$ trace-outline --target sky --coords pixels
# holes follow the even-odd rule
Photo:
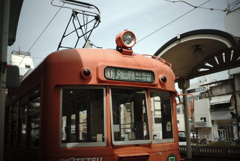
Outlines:
[[[187,0],[185,1],[195,6],[204,5],[200,6],[208,9],[199,8],[195,8],[183,2],[177,2],[175,3],[163,0],[82,0],[82,2],[90,3],[98,7],[101,13],[101,22],[98,27],[94,30],[90,38],[91,42],[98,47],[113,49],[116,47],[115,42],[115,38],[117,34],[127,29],[135,33],[137,39],[137,43],[133,48],[133,52],[141,54],[148,54],[152,55],[162,46],[177,35],[194,30],[201,29],[215,29],[225,31],[224,20],[227,12],[219,11],[227,8],[227,0]],[[30,53],[33,59],[34,66],[37,66],[49,54],[57,50],[58,45],[69,20],[72,12],[70,9],[56,7],[51,5],[51,0],[24,0],[19,20],[17,31],[16,40],[14,44],[8,48],[8,57],[13,50],[18,50]],[[215,79],[222,78],[227,78],[226,72],[222,72],[222,73],[215,75]],[[54,0],[53,4],[61,4],[58,0]],[[76,47],[82,48],[82,44]]]

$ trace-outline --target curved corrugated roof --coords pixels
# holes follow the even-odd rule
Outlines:
[[[203,29],[201,30],[196,30],[184,33],[175,37],[162,46],[154,55],[160,57],[164,59],[172,64],[173,71],[174,71],[177,77],[188,79],[194,78],[200,76],[206,75],[240,66],[240,49],[239,38],[236,37],[226,32],[218,30],[208,29]],[[199,62],[192,54],[197,45],[204,51],[203,59]]]

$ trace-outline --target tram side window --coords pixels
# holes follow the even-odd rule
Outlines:
[[[130,141],[139,140],[149,140],[149,136],[147,112],[146,98],[146,94],[145,90],[140,89],[113,89],[111,90],[112,100],[112,111],[113,127],[113,131],[114,141],[126,141],[126,142]]]
[[[28,98],[26,94],[25,96],[23,96],[20,100],[19,113],[20,111],[19,120],[19,142],[20,146],[26,146],[27,138],[27,119],[28,103]]]
[[[151,94],[151,106],[153,122],[152,126],[153,134],[153,140],[172,139],[173,137],[172,118],[172,107],[171,98],[169,93],[167,93],[152,91]]]
[[[40,92],[39,87],[26,94],[14,103],[8,106],[7,111],[6,109],[7,115],[6,114],[7,118],[8,119],[6,128],[7,140],[7,144],[13,146],[18,146],[28,148],[38,148],[39,133],[40,115]]]
[[[16,146],[17,145],[17,141],[18,125],[18,102],[15,102],[15,103],[9,106],[8,105],[7,113],[8,111],[8,116],[7,120],[8,118],[7,134],[8,139],[7,140],[7,144],[10,145]]]
[[[95,89],[91,88],[89,89],[63,89],[62,94],[62,122],[61,127],[62,135],[61,133],[62,143],[82,142],[80,143],[101,142],[105,142],[104,135],[104,100],[103,89]]]
[[[29,119],[29,146],[34,148],[39,146],[39,131],[40,125],[39,127],[40,121],[40,91],[41,90],[37,89],[30,93],[29,104],[28,121]]]

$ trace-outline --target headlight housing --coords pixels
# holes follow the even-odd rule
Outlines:
[[[120,33],[117,35],[115,40],[116,42],[117,47],[124,48],[132,48],[136,43],[136,37],[134,33],[128,30],[124,30],[126,31]]]

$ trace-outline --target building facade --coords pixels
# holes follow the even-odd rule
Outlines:
[[[234,70],[229,70],[229,79],[225,80],[217,81],[212,82],[210,77],[203,77],[199,79],[197,83],[191,84],[189,90],[188,88],[187,93],[194,95],[194,110],[189,110],[190,114],[190,118],[191,134],[197,133],[197,140],[205,140],[209,142],[223,141],[234,142],[234,140],[239,140],[239,135],[240,120],[239,113],[240,109],[239,105],[240,87],[240,73],[235,71],[240,71],[240,70],[232,69]],[[180,120],[178,126],[180,131],[184,131],[184,119],[182,111],[183,106],[178,106],[178,120]],[[190,96],[189,100],[193,106]],[[181,121],[183,118],[183,124]]]
[[[17,51],[12,51],[12,53],[10,55],[10,59],[9,61],[10,65],[15,65],[19,67],[20,80],[21,79],[25,76],[25,75],[32,70],[33,70],[34,67],[32,58],[29,52]]]

